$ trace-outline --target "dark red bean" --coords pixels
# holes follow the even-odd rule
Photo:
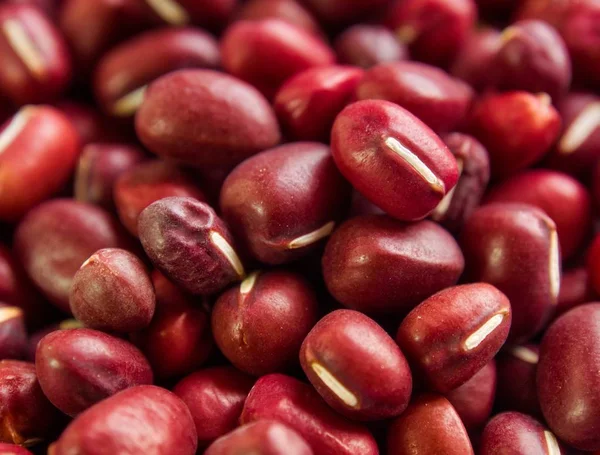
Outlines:
[[[77,132],[67,118],[57,110],[48,106],[25,106],[0,128],[0,183],[2,190],[0,197],[0,220],[14,221],[20,218],[33,207],[58,192],[67,181],[74,167],[79,151],[79,145]]]
[[[195,24],[213,30],[220,30],[227,24],[235,9],[238,4],[238,0],[137,0],[145,5],[146,12],[150,13],[151,19],[173,27]]]
[[[375,12],[382,10],[383,7],[387,5],[387,0],[330,0],[326,1],[316,0],[300,0],[304,3],[324,22],[335,26],[336,25],[355,22],[365,18],[365,16],[371,15]]]
[[[258,420],[258,421],[245,425],[214,442],[207,450],[204,455],[227,455],[233,453],[259,453],[262,455],[313,455],[313,452],[308,444],[298,433],[287,426],[273,420]]]
[[[459,178],[456,185],[440,202],[431,215],[431,219],[439,223],[452,232],[458,232],[464,223],[478,206],[487,188],[490,176],[489,158],[486,149],[474,138],[468,135],[459,133],[451,133],[442,138],[455,157],[459,171]]]
[[[480,455],[515,454],[519,453],[526,454],[559,455],[563,452],[554,434],[533,418],[527,415],[516,412],[506,412],[497,415],[489,421],[484,430],[481,440]]]
[[[18,226],[15,235],[14,246],[17,257],[31,279],[49,300],[65,312],[70,311],[68,302],[72,279],[82,263],[98,249],[111,247],[126,248],[131,246],[130,240],[114,218],[107,212],[93,205],[65,199],[56,199],[44,203],[31,210]]]
[[[144,99],[136,115],[136,128],[139,139],[152,151],[161,156],[196,166],[220,166],[235,165],[249,156],[280,143],[280,134],[275,115],[268,103],[253,87],[229,75],[208,70],[189,69],[176,71],[157,79],[146,89]]]
[[[320,246],[323,239],[330,235],[338,222],[346,213],[350,198],[350,187],[337,170],[328,147],[322,144],[301,142],[288,144],[265,151],[247,160],[234,169],[224,182],[220,197],[220,206],[223,216],[236,236],[255,258],[265,263],[272,264],[286,263],[306,255]]]
[[[552,107],[550,97],[546,94],[533,94],[525,92],[507,92],[507,93],[487,95],[477,102],[471,114],[469,131],[487,148],[490,157],[492,177],[497,178],[505,178],[533,164],[542,158],[548,151],[558,136],[561,122],[558,112]]]
[[[459,247],[450,234],[435,223],[427,221],[411,224],[405,224],[382,215],[357,217],[347,221],[333,234],[326,247],[322,262],[324,278],[330,293],[340,302],[350,308],[369,313],[403,314],[434,293],[456,283],[463,270],[464,260]]]
[[[131,344],[123,340],[95,330],[80,328],[82,329],[59,330],[50,333],[40,340],[36,353],[36,370],[40,384],[44,393],[55,406],[68,415],[75,416],[93,405],[122,390],[136,385],[152,383],[153,377],[151,368],[143,354]]]
[[[335,56],[333,52],[323,41],[304,29],[279,19],[266,19],[261,21],[239,21],[230,26],[225,32],[221,41],[222,65],[229,73],[251,84],[264,94],[267,98],[271,99],[284,81],[304,70],[314,67],[332,65],[335,61]]]
[[[44,395],[36,377],[35,365],[32,363],[13,360],[0,360],[0,442],[30,445],[52,436],[64,421],[60,413],[48,400]],[[0,453],[4,453],[0,445]]]
[[[391,62],[403,60],[407,60],[409,56],[407,47],[403,43],[396,39],[395,35],[385,27],[374,25],[358,24],[347,29],[336,38],[334,46],[338,59],[341,63],[353,65],[364,68],[368,68],[381,63]]]
[[[461,244],[466,263],[465,278],[471,281],[482,281],[494,285],[508,297],[512,310],[512,325],[509,339],[512,343],[527,340],[542,328],[556,305],[560,286],[560,250],[555,223],[542,211],[530,205],[511,203],[498,203],[482,206],[466,222],[461,235]]]
[[[79,136],[81,147],[93,143],[122,142],[128,139],[128,134],[122,128],[101,115],[97,110],[85,104],[68,100],[64,100],[55,104],[55,107],[63,113],[71,122]]]
[[[592,207],[591,198],[587,189],[575,179],[563,173],[542,169],[526,171],[514,176],[494,187],[486,198],[486,202],[514,202],[530,204],[542,210],[555,222],[563,258],[569,258],[581,248],[591,229]]]
[[[281,19],[306,30],[318,36],[322,34],[320,26],[314,17],[299,3],[295,0],[250,0],[243,5],[238,12],[237,17],[238,20],[260,20],[272,18],[273,19]]]
[[[341,172],[362,194],[393,217],[405,220],[416,220],[428,215],[457,182],[458,172],[456,161],[441,139],[419,119],[398,105],[382,100],[367,100],[354,103],[345,108],[337,117],[331,133],[332,154]]]
[[[86,145],[82,150],[77,165],[74,186],[74,196],[76,200],[98,205],[108,210],[114,210],[113,189],[119,176],[128,170],[133,168],[145,159],[145,154],[141,149],[133,145],[114,143],[96,143]]]
[[[171,455],[175,447],[178,455],[195,455],[197,446],[197,436],[191,415],[185,404],[174,394],[164,389],[153,386],[137,386],[121,392],[97,404],[73,420],[60,437],[49,449],[48,455],[66,455],[74,453],[82,453],[93,455],[136,453],[140,454]]]
[[[71,78],[71,62],[66,44],[54,25],[38,8],[28,5],[5,5],[0,6],[0,27],[3,32],[0,36],[0,92],[17,105],[46,102],[56,98],[64,91]]]
[[[537,397],[536,380],[537,365],[539,360],[539,346],[531,344],[510,347],[500,353],[497,357],[497,372],[498,376],[497,397],[497,406],[503,410],[512,410],[524,413],[532,416],[541,417],[541,408]]]
[[[155,266],[178,285],[190,293],[203,295],[216,293],[228,285],[245,277],[244,267],[234,248],[233,239],[224,222],[219,218],[211,207],[190,197],[168,197],[156,201],[143,210],[139,217],[138,228],[140,240],[145,251]]]
[[[151,278],[156,297],[157,309],[162,310],[176,309],[197,306],[202,306],[203,302],[203,298],[195,297],[184,291],[169,280],[158,270],[153,270],[151,274]]]
[[[592,283],[591,274],[585,266],[577,267],[563,271],[561,278],[560,290],[556,307],[552,317],[554,319],[568,311],[574,307],[593,300],[597,294]],[[598,284],[600,290],[600,277],[593,278]],[[590,249],[588,252],[588,259],[590,256]]]
[[[363,455],[375,455],[379,453],[376,442],[366,427],[345,419],[328,407],[312,387],[291,377],[279,374],[272,374],[260,378],[252,389],[245,403],[240,422],[245,424],[264,419],[276,420],[290,427],[308,442],[315,454],[324,455],[353,455],[359,453]]]
[[[23,447],[18,445],[2,443],[0,441],[0,452],[4,455],[34,455],[30,451]]]
[[[94,89],[97,100],[107,114],[118,117],[132,117],[142,103],[147,85],[159,77],[177,69],[188,68],[217,68],[220,60],[218,44],[215,38],[204,31],[190,28],[176,29],[166,28],[144,33],[114,48],[103,56],[95,71],[94,80]]]
[[[274,100],[274,108],[285,132],[289,138],[299,140],[312,140],[328,142],[331,129],[335,118],[354,96],[354,91],[364,73],[361,69],[347,66],[329,66],[309,69],[294,76],[284,83],[277,93]]]
[[[600,437],[597,430],[600,425],[600,377],[597,373],[600,369],[600,303],[591,303],[574,308],[556,320],[545,333],[540,346],[540,354],[537,372],[537,393],[545,420],[556,435],[568,444],[581,450],[592,451],[600,450]]]
[[[500,32],[493,28],[478,28],[471,30],[468,38],[456,56],[450,68],[450,74],[463,80],[477,90],[481,90],[488,85],[491,78],[489,69],[498,48],[500,37]]]
[[[438,68],[420,62],[393,62],[380,64],[367,71],[356,88],[356,95],[358,100],[375,99],[382,99],[398,104],[412,113],[436,132],[451,131],[461,124],[466,116],[470,107],[473,96],[473,90],[465,83],[458,79],[454,78]]]
[[[405,410],[409,402],[412,389],[412,376],[406,359],[394,341],[376,322],[359,312],[350,310],[336,310],[320,320],[307,336],[302,345],[300,360],[305,373],[315,388],[328,404],[343,415],[354,420],[380,420],[397,416]]]
[[[293,273],[281,271],[269,271],[264,273],[256,272],[250,275],[239,285],[227,291],[219,297],[212,311],[212,330],[217,344],[222,352],[238,369],[257,376],[287,370],[298,364],[298,355],[302,342],[317,320],[318,303],[314,292],[308,283],[300,276]]]
[[[77,328],[85,328],[81,322],[74,319],[65,319],[59,323],[53,324],[37,331],[30,335],[28,345],[26,358],[30,361],[35,362],[35,356],[38,344],[40,340],[48,334],[57,330],[67,330]]]
[[[197,430],[199,447],[204,448],[216,439],[221,437],[238,427],[238,422],[247,396],[254,383],[254,379],[231,367],[214,367],[201,370],[190,375],[178,382],[173,391],[189,408]]]
[[[392,422],[388,430],[388,455],[436,454],[455,455],[473,455],[474,453],[465,428],[459,416],[448,400],[442,396],[428,394],[419,397],[411,403],[405,412]]]
[[[27,334],[24,319],[23,310],[18,307],[0,303],[0,359],[21,359],[25,356],[27,343]]]

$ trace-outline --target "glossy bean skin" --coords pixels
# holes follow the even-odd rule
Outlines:
[[[4,455],[32,455],[32,452],[21,446],[13,444],[1,443],[0,441],[0,452]]]
[[[209,70],[189,69],[172,72],[154,81],[146,90],[143,102],[136,115],[136,131],[141,142],[153,152],[160,156],[195,166],[224,166],[233,165],[258,152],[274,146],[280,141],[280,133],[275,114],[268,103],[256,89],[235,77]]]
[[[442,140],[420,120],[402,107],[385,100],[364,100],[349,105],[337,116],[331,134],[332,155],[341,172],[356,189],[391,216],[403,220],[418,220],[428,215],[454,186],[459,178],[456,161]]]
[[[294,140],[317,141],[327,142],[334,119],[353,97],[355,88],[365,73],[360,69],[348,66],[336,66],[311,68],[292,77],[284,83],[277,93],[274,100],[274,108],[287,136]]]
[[[461,234],[461,244],[465,260],[465,279],[472,281],[481,281],[494,285],[509,298],[512,310],[512,323],[509,342],[519,342],[528,340],[544,326],[556,304],[560,286],[560,248],[555,224],[544,212],[530,205],[511,203],[497,203],[483,206],[476,210],[466,223]]]
[[[347,29],[337,37],[334,43],[334,46],[339,62],[360,67],[367,69],[381,63],[398,61],[408,59],[408,49],[395,36],[390,30],[382,26],[363,24],[357,24]]]
[[[262,455],[312,455],[313,452],[310,447],[298,433],[290,428],[278,422],[264,419],[257,421],[241,427],[224,436],[216,441],[206,450],[205,455],[225,455],[233,453],[259,453]]]
[[[486,95],[477,102],[472,110],[468,130],[474,136],[485,146],[489,153],[492,177],[496,179],[505,178],[533,164],[539,160],[547,153],[559,134],[561,122],[559,114],[551,104],[550,97],[546,94],[532,94],[520,91]]]
[[[300,353],[300,360],[305,373],[315,388],[328,404],[343,415],[354,420],[381,420],[399,415],[407,408],[412,390],[412,376],[406,359],[392,338],[374,321],[361,313],[351,310],[337,310],[323,317],[305,338]]]
[[[555,223],[560,243],[561,253],[565,259],[570,257],[579,250],[590,232],[592,205],[590,194],[584,186],[573,178],[560,172],[545,170],[530,170],[518,174],[506,180],[494,187],[486,197],[486,203],[503,202],[512,202],[530,204],[543,210]]]
[[[332,65],[335,61],[335,56],[332,50],[321,40],[305,30],[282,20],[276,19],[267,19],[260,21],[240,21],[233,24],[226,30],[221,40],[222,65],[227,72],[251,84],[267,97],[271,99],[284,81],[304,70],[314,67]]]
[[[2,303],[0,303],[0,359],[24,359],[27,342],[27,334],[24,319],[24,314],[21,308]]]
[[[246,424],[263,419],[271,419],[276,420],[290,427],[303,437],[315,453],[326,455],[352,455],[358,453],[369,455],[375,455],[379,453],[375,440],[366,427],[345,419],[328,407],[312,387],[291,377],[279,374],[272,374],[260,378],[253,387],[245,403],[240,420],[241,424]]]
[[[144,160],[146,156],[141,149],[133,145],[114,143],[97,143],[86,145],[82,150],[77,163],[74,186],[74,196],[76,200],[95,204],[108,210],[114,210],[113,189],[118,177]]]
[[[239,285],[227,291],[219,297],[212,310],[212,330],[217,344],[222,352],[238,369],[257,376],[276,372],[285,371],[298,364],[298,355],[302,342],[317,321],[318,305],[313,288],[300,276],[290,272],[273,270],[268,272],[251,274]]]
[[[600,421],[600,393],[598,372],[600,361],[600,303],[591,303],[574,308],[557,319],[547,330],[540,345],[540,354],[537,373],[537,392],[544,417],[549,426],[558,437],[570,445],[581,450],[592,451],[600,450],[600,440],[597,429]]]
[[[52,107],[42,105],[40,106],[26,106],[19,110],[0,130],[0,184],[3,189],[0,198],[0,221],[15,221],[22,217],[27,211],[59,191],[66,183],[75,165],[79,149],[79,142],[77,132],[65,116]]]
[[[254,379],[232,367],[214,367],[195,372],[178,382],[173,391],[189,408],[195,424],[198,437],[199,448],[207,447],[216,439],[221,437],[234,430],[238,427],[238,421],[242,411],[245,400],[254,383]]]
[[[545,455],[559,455],[563,453],[555,436],[539,422],[530,416],[516,412],[506,412],[497,415],[489,421],[484,430],[481,440],[480,455],[492,455],[526,453]]]
[[[43,393],[36,376],[34,363],[12,360],[0,360],[0,443],[31,444],[37,440],[50,438],[64,420],[60,413],[48,400]],[[0,453],[2,453],[0,444]]]
[[[541,417],[541,408],[537,397],[536,380],[536,375],[539,358],[539,345],[527,344],[509,347],[497,356],[498,385],[497,390],[497,404],[501,409],[516,411],[537,417]]]
[[[74,276],[69,297],[70,308],[75,318],[83,323],[86,327],[109,332],[132,332],[140,330],[148,326],[154,313],[156,299],[152,283],[144,263],[136,256],[128,251],[116,248],[106,248],[98,251],[88,258]]]
[[[456,283],[464,268],[464,259],[456,242],[448,232],[434,223],[427,221],[411,224],[405,224],[382,215],[356,217],[344,222],[329,240],[322,259],[323,275],[330,293],[342,304],[352,309],[368,313],[391,314],[405,314],[424,299],[438,291]]]
[[[128,249],[131,245],[130,239],[110,214],[99,207],[88,204],[65,199],[55,199],[46,202],[31,210],[18,226],[14,237],[14,249],[17,257],[31,279],[47,298],[61,310],[69,312],[68,298],[73,277],[84,261],[99,248],[118,247]]]
[[[488,70],[495,56],[500,38],[500,32],[493,28],[492,27],[475,29],[471,31],[469,37],[459,51],[450,67],[450,74],[463,80],[468,83],[471,87],[479,91],[489,85],[490,77]]]
[[[445,396],[452,405],[458,414],[465,427],[469,431],[475,431],[483,427],[491,415],[497,386],[497,370],[495,360],[492,360],[483,367],[462,385],[447,393]]]
[[[73,420],[60,437],[49,449],[49,455],[66,455],[72,453],[85,453],[91,455],[106,455],[118,453],[125,455],[131,455],[143,453],[152,453],[158,455],[171,455],[175,446],[179,455],[194,455],[197,447],[197,436],[191,414],[183,402],[175,395],[167,390],[154,386],[142,385],[125,390],[97,404]]]
[[[236,16],[238,20],[261,20],[269,18],[280,19],[290,23],[318,35],[323,34],[319,24],[309,11],[306,10],[300,3],[295,0],[250,0],[244,4],[238,12]]]
[[[488,363],[500,349],[507,338],[511,322],[511,306],[505,295],[493,286],[483,283],[474,283],[447,288],[433,295],[412,310],[400,325],[396,337],[398,344],[409,360],[414,370],[424,377],[431,388],[437,392],[445,393],[463,384]]]
[[[264,151],[240,164],[226,178],[220,194],[220,206],[223,216],[240,242],[254,258],[268,264],[280,264],[292,261],[306,255],[320,246],[323,239],[327,237],[346,213],[351,189],[336,167],[328,147],[318,143],[301,142],[288,144]]]
[[[215,38],[201,30],[189,28],[166,28],[147,32],[121,44],[105,54],[95,70],[94,79],[94,90],[96,98],[106,113],[112,116],[127,118],[133,116],[141,104],[146,86],[157,78],[174,70],[186,68],[218,68],[220,59],[218,44]]]
[[[68,415],[76,416],[91,406],[120,391],[136,385],[153,383],[153,375],[149,363],[140,351],[131,344],[119,338],[91,329],[80,328],[67,330],[59,330],[49,333],[38,343],[35,360],[37,376],[44,393],[55,406]]]
[[[459,178],[456,185],[440,202],[431,214],[431,218],[453,233],[459,232],[464,223],[479,205],[486,191],[490,177],[490,168],[487,150],[474,137],[461,133],[451,133],[442,137],[444,141],[456,159],[459,172]]]
[[[404,413],[392,422],[388,430],[388,455],[402,455],[443,453],[449,455],[473,455],[474,453],[465,428],[459,416],[448,400],[442,396],[431,394],[427,394],[419,397],[412,402]]]
[[[29,5],[17,5],[5,4],[0,7],[0,23],[3,33],[0,37],[0,93],[9,98],[16,105],[47,102],[54,99],[62,93],[70,81],[72,68],[67,46],[59,32],[54,25],[39,9]]]
[[[466,83],[449,75],[441,69],[422,63],[405,61],[384,63],[375,66],[367,71],[356,88],[356,95],[358,100],[374,99],[382,99],[398,104],[417,117],[436,132],[446,132],[455,129],[465,118],[470,107],[473,96],[473,91]]]

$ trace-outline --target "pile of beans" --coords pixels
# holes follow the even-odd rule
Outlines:
[[[0,253],[0,455],[70,455],[600,455],[600,232],[600,119],[600,2],[593,0],[0,0]]]

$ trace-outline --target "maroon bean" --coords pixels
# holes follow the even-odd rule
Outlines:
[[[510,347],[500,353],[497,357],[497,372],[498,376],[497,397],[497,404],[500,409],[518,411],[533,416],[541,416],[541,408],[537,397],[536,382],[537,365],[539,360],[539,346],[531,344]]]
[[[496,392],[497,380],[497,373],[496,362],[493,360],[489,362],[473,376],[462,385],[451,391],[446,394],[446,398],[453,406],[468,431],[473,431],[482,428],[491,415]]]
[[[480,455],[521,454],[559,455],[563,452],[554,434],[533,418],[527,415],[516,412],[506,412],[497,415],[489,421],[484,430],[481,441]]]
[[[161,295],[157,289],[157,301],[159,305],[150,326],[141,332],[132,335],[132,339],[140,348],[148,359],[156,376],[162,379],[166,379],[186,375],[198,369],[205,363],[212,351],[213,345],[213,340],[210,328],[210,317],[205,309],[197,304],[194,306],[181,300],[175,305],[165,305],[165,300],[161,300]]]
[[[336,310],[322,318],[307,336],[302,345],[300,359],[303,370],[315,388],[328,404],[343,415],[354,420],[379,420],[397,416],[403,412],[408,405],[412,389],[412,376],[406,359],[394,341],[376,322],[359,312],[350,310]]]
[[[600,235],[596,234],[589,247],[587,252],[587,256],[586,260],[587,264],[587,270],[589,274],[589,280],[592,288],[596,294],[600,294]]]
[[[0,92],[17,105],[46,102],[59,96],[65,89],[71,78],[71,63],[66,43],[50,20],[36,7],[29,5],[5,5],[0,6],[0,27],[3,32],[0,36]]]
[[[519,0],[476,0],[479,17],[489,22],[508,22],[514,15],[516,8],[523,2]]]
[[[25,355],[27,340],[27,335],[24,320],[23,310],[18,307],[0,303],[0,359],[22,359]]]
[[[561,276],[560,290],[556,307],[552,317],[554,319],[575,307],[587,302],[593,301],[597,293],[594,291],[589,273],[586,267],[576,267],[564,271]],[[598,278],[594,278],[597,282]]]
[[[482,281],[494,285],[509,298],[512,310],[512,322],[509,340],[513,342],[520,342],[530,338],[542,328],[556,304],[560,286],[560,250],[555,223],[542,211],[530,205],[511,203],[498,203],[479,207],[467,221],[461,235],[461,244],[466,263],[465,278],[471,281]]]
[[[438,291],[456,283],[463,270],[464,260],[459,247],[450,234],[433,222],[425,221],[412,224],[405,224],[382,215],[355,217],[342,224],[328,242],[322,261],[324,279],[331,294],[345,306],[367,313],[406,313],[424,299]]]
[[[98,205],[108,210],[114,209],[113,190],[117,178],[122,174],[144,160],[145,154],[141,149],[133,145],[114,143],[96,143],[85,145],[80,155],[76,170],[74,186],[74,194],[76,201],[87,202]]]
[[[190,28],[176,29],[166,28],[144,33],[121,44],[105,54],[95,70],[94,81],[94,89],[97,100],[107,114],[117,117],[132,117],[142,103],[147,85],[161,76],[175,70],[185,68],[218,68],[220,58],[218,44],[215,38],[204,31]]]
[[[496,354],[505,342],[511,323],[511,310],[509,301],[504,294],[493,286],[483,283],[476,283],[446,288],[427,299],[410,312],[402,322],[397,332],[396,341],[411,363],[413,370],[425,378],[428,384],[433,390],[445,393],[463,384],[488,363]]]
[[[312,455],[313,452],[308,444],[297,432],[286,426],[273,420],[260,420],[243,426],[222,437],[216,441],[206,450],[205,455],[227,455],[233,453],[259,453],[262,455]]]
[[[25,448],[18,445],[2,443],[0,441],[0,453],[4,455],[34,455],[30,451]]]
[[[581,450],[592,451],[600,450],[600,437],[597,430],[600,425],[600,377],[597,373],[600,369],[600,303],[591,303],[574,308],[556,320],[546,332],[541,342],[539,362],[537,372],[537,393],[545,420],[556,435],[570,445]]]
[[[268,103],[253,87],[231,76],[209,70],[189,69],[176,71],[157,79],[146,89],[144,99],[136,115],[136,129],[140,140],[152,151],[161,156],[197,166],[222,166],[233,165],[262,150],[276,145],[280,140],[280,134],[275,115]]]
[[[79,148],[77,133],[69,121],[57,110],[48,106],[25,106],[0,128],[0,183],[2,190],[0,197],[0,221],[15,221],[33,207],[56,193],[66,182],[75,165]]]
[[[500,94],[492,94],[484,97],[476,103],[471,113],[469,130],[487,149],[490,157],[492,177],[499,179],[504,178],[535,163],[547,153],[558,136],[561,122],[558,112],[552,107],[550,97],[546,94],[533,94],[525,92],[508,92]]]
[[[399,39],[409,46],[411,54],[415,59],[429,63],[443,66],[449,64],[466,41],[476,19],[476,6],[473,0],[408,0],[393,3],[391,8],[386,17],[386,25],[394,30]]]
[[[170,26],[181,26],[191,24],[191,23],[214,30],[220,30],[226,25],[239,2],[236,0],[137,0],[146,4],[146,10],[151,13],[152,20],[153,19]]]
[[[236,428],[247,396],[254,383],[254,379],[231,367],[213,367],[196,372],[182,379],[175,387],[173,391],[189,408],[195,424],[198,436],[198,443],[200,448],[205,448],[214,440],[223,436]]]
[[[337,223],[347,212],[351,188],[337,170],[327,145],[303,142],[288,144],[265,151],[247,160],[234,169],[224,182],[220,197],[220,207],[224,217],[237,237],[257,260],[270,264],[281,264],[305,256],[320,246],[323,239],[330,235]]]
[[[600,156],[600,97],[591,93],[579,93],[575,92],[568,95],[556,105],[563,121],[563,130],[553,152],[549,154],[547,162],[550,167],[576,175],[589,174],[590,169],[597,161]],[[599,181],[594,178],[594,182]]]
[[[271,419],[276,420],[288,426],[295,431],[308,442],[315,454],[324,455],[353,455],[359,453],[363,455],[374,455],[379,453],[375,440],[366,427],[345,419],[328,407],[312,387],[291,377],[279,374],[271,374],[260,378],[253,387],[245,403],[240,422],[245,424],[264,419]]]
[[[194,455],[197,447],[197,438],[191,414],[183,402],[171,392],[155,386],[138,386],[123,391],[97,404],[76,418],[66,429],[57,442],[49,448],[48,455],[65,455],[75,453],[84,453],[90,455],[130,454],[140,454],[171,455],[175,447],[177,455]]]
[[[330,0],[326,1],[316,0],[300,0],[305,4],[325,23],[335,25],[350,23],[363,19],[367,15],[372,15],[374,11],[378,11],[388,4],[388,0]]]
[[[393,217],[405,220],[416,220],[426,217],[456,184],[458,177],[458,169],[455,159],[439,137],[415,116],[398,105],[382,100],[366,100],[354,103],[345,108],[337,117],[331,133],[332,154],[341,173],[366,197]]]
[[[202,306],[202,298],[198,298],[188,294],[169,280],[158,270],[153,270],[151,274],[151,278],[155,293],[157,308],[167,310],[172,309],[176,309],[193,306]]]
[[[319,24],[313,16],[299,3],[295,0],[250,0],[245,3],[238,12],[237,17],[238,20],[261,20],[270,18],[284,20],[296,26],[304,29],[318,36],[322,34]]]
[[[12,360],[0,360],[0,442],[30,445],[51,436],[64,420],[59,412],[48,400],[44,395],[37,380],[34,363]]]
[[[469,37],[459,51],[450,68],[450,73],[454,76],[460,78],[477,90],[481,90],[489,84],[490,76],[490,68],[498,47],[500,38],[500,32],[493,28],[472,29]]]
[[[250,275],[239,285],[227,291],[219,297],[212,311],[212,330],[217,344],[222,352],[238,369],[257,376],[287,370],[298,364],[298,355],[302,342],[317,320],[318,305],[314,292],[310,286],[301,276],[286,271],[271,271],[263,273],[256,272]]]
[[[213,294],[223,289],[228,285],[243,278],[245,274],[244,267],[234,248],[233,239],[224,222],[219,218],[211,207],[190,197],[169,197],[153,202],[139,214],[138,229],[140,240],[145,251],[155,266],[184,290],[194,294]]]
[[[93,143],[108,142],[121,142],[127,139],[127,134],[117,125],[111,122],[92,107],[84,104],[68,100],[64,100],[55,104],[55,107],[63,113],[70,121],[79,135],[80,143],[83,146]]]
[[[452,232],[458,232],[464,223],[478,206],[486,190],[490,176],[490,169],[487,151],[476,139],[468,135],[459,133],[451,133],[442,138],[456,159],[459,172],[459,178],[456,185],[440,202],[431,214],[431,218]]]
[[[393,62],[380,64],[368,70],[356,88],[356,95],[358,100],[375,99],[381,99],[390,101],[401,106],[412,113],[436,132],[453,130],[462,123],[468,112],[473,96],[473,90],[465,83],[449,75],[441,69],[421,63],[420,62]]]
[[[230,26],[225,32],[221,41],[222,66],[231,74],[253,85],[268,98],[271,100],[284,81],[304,70],[314,67],[332,65],[335,61],[335,56],[332,50],[323,41],[304,29],[285,21],[278,19],[267,19],[259,21],[239,21]]]
[[[370,215],[385,215],[385,212],[378,207],[372,203],[361,194],[357,191],[353,191],[351,206],[350,210],[349,217],[361,216]]]
[[[98,249],[112,247],[128,248],[130,241],[115,219],[110,214],[95,206],[88,204],[65,199],[56,199],[44,203],[31,210],[18,226],[15,235],[14,244],[16,255],[31,279],[51,302],[64,311],[69,312],[69,294],[73,277],[84,261]]]
[[[75,317],[87,327],[99,330],[119,332],[132,332],[140,330],[146,327],[150,324],[155,308],[155,295],[152,283],[143,262],[133,254],[119,248],[106,248],[98,251],[88,258],[74,276],[69,297],[71,311]]]
[[[436,454],[455,455],[473,455],[474,453],[465,428],[458,414],[447,399],[438,395],[429,394],[420,396],[410,404],[406,411],[391,424],[388,430],[388,455]]]
[[[553,220],[556,225],[561,251],[563,258],[568,258],[578,251],[588,236],[591,229],[592,207],[591,198],[587,189],[575,179],[565,174],[554,171],[540,169],[527,171],[514,176],[494,187],[486,198],[486,202],[514,202],[530,204],[541,209]]]
[[[334,46],[339,62],[364,68],[369,68],[381,63],[407,60],[409,56],[407,47],[403,43],[396,39],[395,35],[385,27],[374,25],[358,24],[347,29],[336,38]]]
[[[84,326],[81,322],[74,319],[66,319],[58,323],[49,325],[37,331],[30,335],[29,340],[27,351],[26,359],[32,362],[35,362],[35,356],[38,344],[40,340],[48,334],[57,330],[67,330],[77,328],[84,328]]]
[[[328,66],[309,69],[294,76],[284,83],[277,93],[274,100],[274,108],[284,131],[288,137],[298,140],[314,140],[328,142],[331,129],[336,116],[348,103],[353,96],[356,87],[364,73],[361,69],[347,66]]]

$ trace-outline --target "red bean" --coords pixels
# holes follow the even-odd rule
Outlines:
[[[257,21],[270,18],[275,19],[281,19],[306,30],[318,36],[322,34],[320,26],[314,17],[299,3],[295,0],[249,0],[242,6],[237,15],[237,20],[253,20]]]
[[[0,441],[0,453],[1,453],[5,455],[33,455],[30,451],[23,447],[18,445],[2,443]]]
[[[561,278],[560,290],[556,307],[552,317],[554,319],[568,311],[574,307],[594,300],[596,293],[592,283],[591,274],[586,267],[577,267],[563,271]],[[591,257],[590,253],[588,251],[588,257]],[[599,278],[594,278],[595,282]]]
[[[0,359],[21,359],[25,356],[25,352],[27,343],[27,334],[24,319],[23,310],[18,307],[0,303]]]
[[[348,23],[359,20],[370,14],[374,11],[379,11],[387,4],[387,0],[330,0],[326,1],[316,0],[300,0],[314,11],[319,18],[326,23],[333,24]]]
[[[498,48],[500,37],[500,32],[493,28],[478,28],[471,31],[469,37],[459,51],[450,68],[450,73],[454,76],[460,78],[472,86],[475,90],[481,90],[489,84],[490,78],[489,69]]]
[[[340,62],[364,68],[369,68],[381,63],[403,60],[407,60],[409,56],[407,47],[401,42],[397,40],[394,34],[386,28],[381,26],[358,24],[349,28],[339,35],[335,41],[334,45],[337,56]]]

